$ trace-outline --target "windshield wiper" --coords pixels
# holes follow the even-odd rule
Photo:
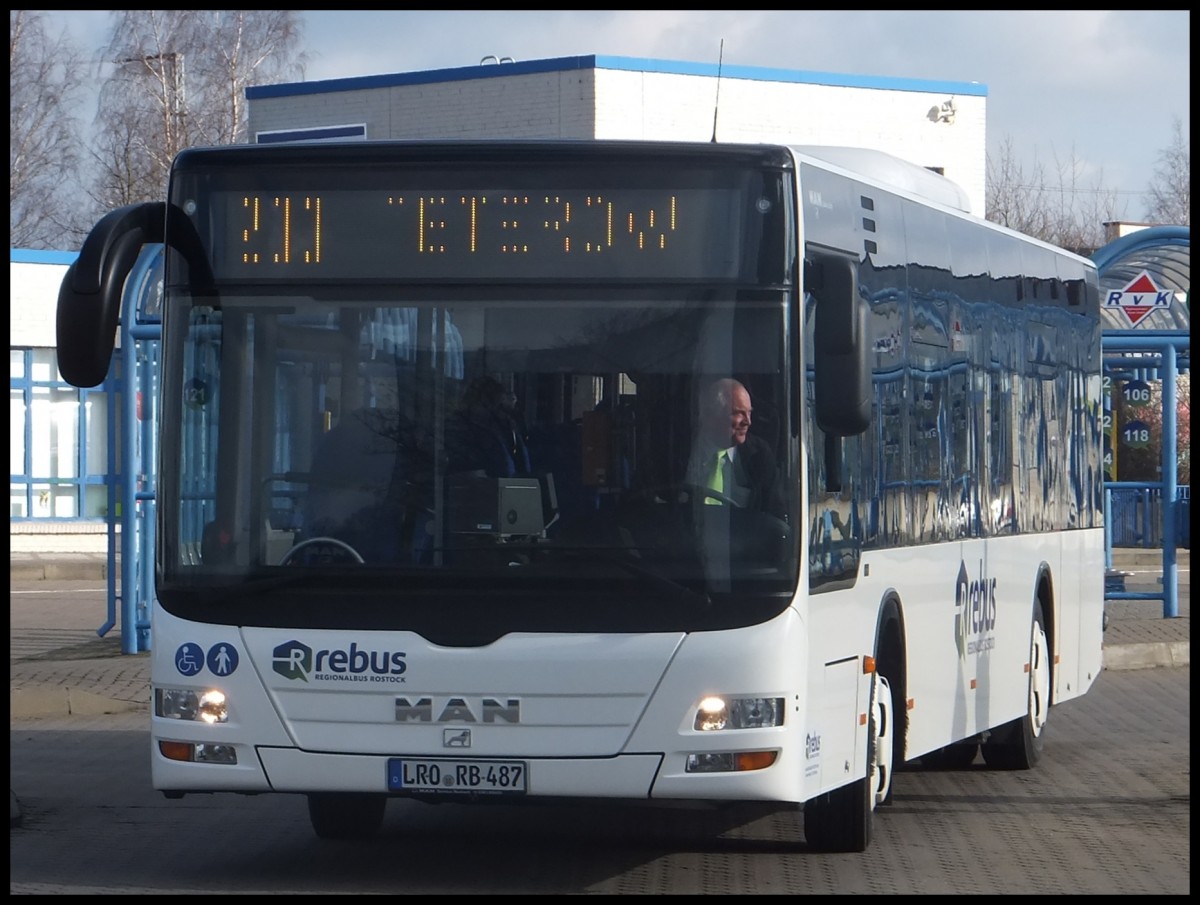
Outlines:
[[[613,554],[609,548],[582,546],[584,547],[554,548],[546,547],[540,552],[547,552],[552,549],[573,558],[613,565],[634,576],[645,579],[656,589],[672,599],[706,608],[712,605],[712,600],[708,593],[696,591],[680,582],[666,577],[655,571],[634,561],[628,557]]]
[[[234,597],[250,593],[268,592],[280,589],[340,581],[344,578],[345,571],[332,572],[315,569],[299,567],[295,568],[279,567],[286,568],[286,574],[282,571],[277,574],[253,577],[198,589],[203,590],[219,591],[223,595]]]

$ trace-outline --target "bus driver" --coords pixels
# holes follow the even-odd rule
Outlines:
[[[714,492],[705,498],[706,503],[720,505],[724,499],[738,507],[764,511],[781,519],[786,517],[786,509],[773,452],[765,440],[748,432],[752,421],[752,404],[749,392],[741,382],[732,378],[722,378],[709,385],[700,399],[698,438],[689,470],[692,482]]]

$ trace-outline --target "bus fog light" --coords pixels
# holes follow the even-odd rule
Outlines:
[[[710,773],[743,772],[765,769],[774,765],[778,757],[778,750],[761,751],[700,753],[688,755],[685,768],[686,773]]]
[[[237,765],[237,760],[235,746],[224,744],[197,744],[194,750],[194,762],[203,763]]]
[[[784,720],[784,704],[782,698],[729,698],[711,696],[702,700],[697,709],[694,724],[695,730],[704,731],[735,729],[768,728],[782,725]]]
[[[223,692],[213,689],[200,692],[190,689],[158,688],[155,692],[155,715],[163,718],[211,723],[225,723],[229,717],[226,698]]]
[[[705,773],[732,772],[734,768],[734,757],[732,753],[701,753],[689,755],[686,762],[686,773]]]
[[[226,744],[197,744],[160,740],[158,744],[159,750],[163,757],[175,761],[197,763],[236,765],[238,761],[235,746]]]

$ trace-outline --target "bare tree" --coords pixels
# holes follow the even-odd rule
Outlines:
[[[1031,172],[1027,174],[1013,150],[1012,137],[1007,137],[1002,144],[999,157],[987,156],[986,167],[985,206],[987,219],[1027,235],[1040,236],[1048,232],[1047,206],[1044,200],[1045,175],[1041,163],[1035,159]]]
[[[10,243],[13,248],[62,249],[78,247],[86,227],[71,193],[76,188],[81,139],[78,124],[70,111],[83,87],[84,71],[81,54],[64,32],[58,38],[47,35],[44,11],[10,10]]]
[[[113,12],[106,56],[115,66],[101,87],[95,160],[99,170],[94,196],[105,208],[163,197],[171,163],[180,150],[190,146],[238,143],[246,139],[245,88],[251,84],[302,75],[307,54],[298,51],[303,29],[298,12],[270,10],[140,10]]]
[[[310,53],[297,51],[302,35],[302,21],[294,11],[265,10],[245,11],[219,11],[214,15],[213,34],[204,40],[214,54],[211,70],[203,87],[206,96],[204,108],[214,113],[213,121],[205,127],[206,140],[218,144],[240,143],[247,140],[248,113],[245,101],[245,88],[251,85],[303,77]]]
[[[1054,172],[1049,176],[1042,162],[1035,156],[1028,173],[1018,160],[1010,137],[1003,141],[999,157],[988,156],[986,170],[986,218],[992,221],[1067,249],[1089,254],[1105,243],[1104,222],[1122,218],[1124,211],[1118,204],[1118,192],[1104,187],[1102,171],[1089,180],[1083,178],[1083,166],[1073,151],[1065,161],[1054,158]]]
[[[93,154],[97,170],[94,198],[105,208],[164,197],[169,166],[176,153],[188,144],[186,102],[182,96],[187,74],[181,70],[187,58],[176,48],[182,46],[186,11],[149,10],[141,11],[113,11],[112,37],[103,52],[114,68],[101,85]]]
[[[145,120],[144,113],[134,108],[107,111],[105,118],[105,128],[96,134],[91,152],[96,174],[91,192],[92,196],[105,211],[148,199],[147,186],[159,186],[161,159],[146,149]]]
[[[1183,131],[1180,117],[1175,117],[1173,124],[1173,135],[1171,143],[1160,152],[1153,179],[1148,188],[1149,202],[1147,212],[1148,219],[1159,224],[1190,226],[1190,145]]]

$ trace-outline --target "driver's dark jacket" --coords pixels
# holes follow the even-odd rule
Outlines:
[[[736,485],[751,492],[745,508],[763,511],[781,519],[786,518],[786,508],[779,473],[772,450],[767,442],[751,433],[738,448],[732,464],[732,476]]]

